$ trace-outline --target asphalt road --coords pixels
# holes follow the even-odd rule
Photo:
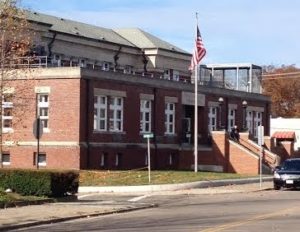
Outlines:
[[[139,198],[131,198],[134,196],[118,196],[114,197],[102,196],[98,196],[115,202],[133,199],[141,203],[153,203],[158,204],[158,207],[139,211],[78,220],[69,222],[48,225],[23,229],[17,231],[73,231],[77,232],[82,231],[100,231],[129,232],[178,231],[211,231],[230,231],[239,232],[250,231],[261,232],[269,231],[276,232],[285,231],[294,232],[299,231],[300,221],[300,191],[278,191],[271,190],[267,191],[243,193],[192,195],[188,194],[176,195],[142,196]]]

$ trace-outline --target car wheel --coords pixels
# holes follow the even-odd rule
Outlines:
[[[274,184],[274,190],[280,190],[281,188],[281,186]]]

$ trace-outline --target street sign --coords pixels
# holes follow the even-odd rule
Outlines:
[[[148,180],[150,184],[151,181],[151,162],[150,157],[151,159],[150,154],[150,138],[153,138],[154,137],[153,133],[146,133],[148,134],[143,134],[143,138],[146,138],[147,140],[147,146],[148,162]]]
[[[147,134],[143,134],[143,138],[153,138],[154,136],[154,134],[153,133],[149,133]]]

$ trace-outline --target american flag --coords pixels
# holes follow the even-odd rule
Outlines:
[[[191,62],[190,68],[188,69],[192,70],[196,69],[195,68],[199,63],[205,55],[206,53],[206,49],[204,48],[204,44],[203,44],[200,32],[198,25],[197,26],[197,35],[195,41],[195,45]]]

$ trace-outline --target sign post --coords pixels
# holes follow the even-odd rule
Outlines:
[[[151,170],[151,166],[150,153],[150,138],[153,138],[154,137],[153,133],[148,133],[150,134],[145,134],[144,133],[143,138],[147,138],[147,145],[148,161],[148,180],[150,184],[151,181],[151,173],[150,175]]]
[[[264,150],[263,146],[264,144],[264,126],[259,126],[257,127],[258,137],[258,144],[260,147],[260,172],[259,170],[260,174],[260,190],[262,187],[262,162]]]
[[[43,133],[43,125],[40,119],[40,117],[36,117],[38,118],[34,121],[33,126],[33,133],[35,137],[37,140],[37,153],[35,159],[36,165],[38,170],[39,167],[38,164],[38,158],[40,147],[40,139]]]

